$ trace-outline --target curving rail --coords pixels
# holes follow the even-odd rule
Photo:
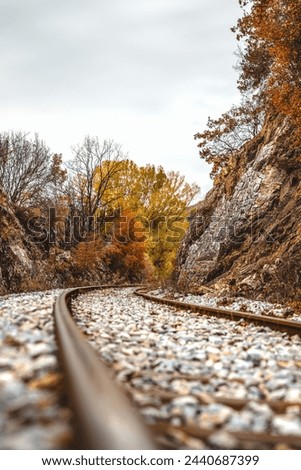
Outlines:
[[[155,447],[148,431],[143,424],[139,416],[126,397],[112,381],[105,366],[77,328],[71,317],[70,304],[71,299],[81,293],[100,288],[101,287],[88,287],[71,289],[62,293],[57,299],[54,308],[55,323],[60,355],[68,386],[68,390],[73,406],[79,437],[79,446],[83,449],[154,449]],[[117,286],[101,286],[104,288]]]
[[[175,307],[184,310],[188,310],[202,314],[237,321],[243,320],[247,322],[269,327],[278,331],[283,331],[290,335],[297,335],[301,336],[301,322],[274,317],[227,309],[215,308],[202,305],[193,304],[175,300],[159,297],[149,294],[145,288],[140,288],[135,291],[135,294],[153,302]]]

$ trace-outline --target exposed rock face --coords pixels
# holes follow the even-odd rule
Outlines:
[[[22,288],[22,284],[26,278],[34,276],[35,268],[32,259],[31,247],[27,241],[24,231],[8,202],[6,196],[0,187],[0,294],[9,291],[16,291]]]
[[[283,122],[276,120],[266,123],[260,135],[241,150],[233,161],[227,175],[207,194],[192,221],[191,226],[183,242],[178,258],[177,281],[179,287],[189,287],[204,284],[245,295],[273,300],[295,299],[300,300],[301,292],[301,151],[293,144],[289,127]]]
[[[5,194],[0,186],[0,295],[12,292],[35,291],[61,287],[59,288],[99,283],[109,280],[107,274],[97,266],[90,266],[79,269],[69,250],[64,251],[55,244],[47,250],[44,243],[39,242],[33,238],[32,233],[27,227],[28,216],[25,211],[22,218],[19,211],[15,212],[13,208],[9,203]]]

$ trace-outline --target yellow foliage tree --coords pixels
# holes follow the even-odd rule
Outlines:
[[[162,279],[167,277],[172,270],[179,244],[188,226],[187,211],[189,205],[199,192],[199,187],[194,184],[190,186],[178,172],[166,172],[163,168],[150,165],[140,167],[131,160],[126,160],[121,163],[121,169],[114,177],[104,196],[104,202],[109,214],[119,214],[127,210],[132,214],[131,225],[135,232],[135,238],[142,230],[146,252],[154,267],[155,278]]]

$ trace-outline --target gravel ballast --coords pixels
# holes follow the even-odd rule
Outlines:
[[[200,315],[147,301],[134,295],[134,288],[93,291],[73,300],[74,318],[79,327],[110,368],[112,374],[123,386],[143,415],[146,422],[153,427],[158,427],[157,437],[163,446],[182,449],[224,449],[239,448],[240,444],[232,433],[239,432],[267,433],[271,435],[301,436],[301,338],[261,327]],[[64,402],[61,371],[57,359],[57,347],[55,341],[52,305],[60,290],[4,296],[0,300],[0,449],[72,449],[74,438],[71,427],[71,412]],[[207,441],[196,434],[187,432],[187,429],[205,428],[213,432]],[[281,413],[262,401],[292,402]],[[234,398],[249,401],[240,409],[235,409],[225,400]],[[245,443],[244,448],[266,448],[265,443]],[[287,448],[285,443],[279,448]]]
[[[71,411],[63,404],[62,377],[56,355],[57,351],[54,333],[54,326],[52,310],[53,303],[59,292],[58,290],[43,292],[9,295],[0,298],[0,445],[0,449],[67,449],[72,445],[73,437],[70,425]]]
[[[133,289],[111,290],[93,292],[79,297],[72,303],[76,321],[105,362],[113,369],[117,380],[123,383],[134,401],[140,408],[147,422],[153,424],[163,422],[177,426],[199,426],[225,433],[225,443],[229,438],[228,431],[238,432],[242,431],[301,436],[301,340],[298,336],[290,337],[284,333],[273,331],[268,328],[204,316],[162,305],[156,305],[134,295]],[[242,410],[237,410],[216,401],[222,397],[250,400]],[[293,402],[284,412],[278,415],[266,404],[259,404],[261,400]],[[203,446],[203,442],[190,441],[188,436],[175,438],[181,448]]]
[[[229,310],[238,311],[279,318],[285,318],[296,321],[301,321],[301,316],[298,314],[290,307],[279,304],[275,304],[268,302],[241,297],[233,297],[222,294],[218,295],[214,292],[210,292],[198,294],[184,294],[160,288],[147,293],[160,298],[165,298],[181,302],[213,308],[219,308]]]

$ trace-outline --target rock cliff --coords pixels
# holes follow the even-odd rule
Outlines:
[[[47,240],[43,243],[34,237],[28,223],[35,210],[26,209],[16,211],[8,201],[4,192],[0,186],[0,295],[12,292],[35,291],[56,288],[60,288],[104,282],[114,282],[110,273],[104,272],[103,265],[79,266],[70,250],[61,249],[57,243],[48,247]],[[46,225],[41,227],[44,231],[49,229],[46,219]]]
[[[195,288],[201,285],[206,285],[226,292],[277,301],[292,299],[300,301],[301,291],[301,150],[294,141],[291,130],[287,123],[279,118],[275,119],[268,118],[259,136],[246,144],[233,158],[227,170],[201,203],[192,220],[178,256],[177,267],[175,274],[177,285],[181,288]]]
[[[36,254],[36,250],[28,241],[24,231],[5,195],[0,187],[0,294],[4,293],[8,291],[17,291],[25,287],[25,280],[34,277],[37,266],[33,263],[33,258],[39,258]]]

